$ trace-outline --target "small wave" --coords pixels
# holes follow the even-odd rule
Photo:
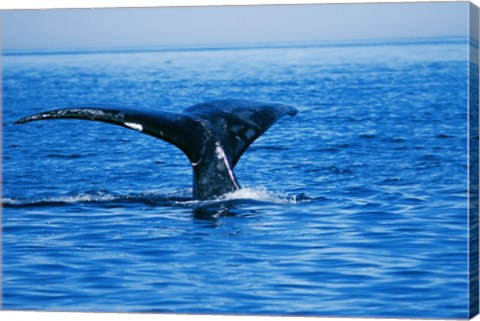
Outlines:
[[[62,154],[50,154],[46,155],[47,158],[51,158],[68,159],[76,159],[84,157],[84,156],[77,154],[66,155]]]
[[[3,198],[0,204],[4,207],[30,207],[53,206],[63,206],[86,203],[145,203],[150,205],[167,206],[200,206],[241,201],[251,201],[260,203],[283,204],[294,204],[309,201],[318,200],[318,198],[312,198],[307,196],[303,193],[297,194],[286,194],[269,191],[263,188],[243,188],[234,192],[226,194],[218,198],[211,200],[194,200],[184,196],[185,191],[179,192],[168,195],[155,192],[133,193],[123,195],[109,192],[107,191],[83,193],[75,195],[41,198],[37,199],[31,198]]]
[[[2,198],[2,206],[7,207],[22,207],[45,206],[59,206],[68,204],[81,203],[87,203],[100,202],[113,201],[119,198],[113,194],[105,193],[84,193],[72,196],[68,196],[52,197],[37,199],[11,198]]]
[[[443,134],[439,134],[435,137],[437,138],[444,139],[455,138],[455,136],[453,135]]]
[[[172,195],[166,196],[162,194],[151,192],[140,193],[120,194],[113,193],[106,191],[81,193],[77,195],[39,198],[38,199],[32,198],[3,198],[1,202],[2,206],[7,207],[28,207],[51,206],[62,206],[87,203],[133,203],[168,204],[189,200],[187,198],[176,195]]]
[[[376,138],[376,137],[375,133],[369,132],[365,132],[367,133],[362,133],[358,135],[359,138],[368,139],[372,139]]]
[[[265,150],[272,151],[279,151],[288,150],[289,148],[285,146],[251,146],[250,148],[249,146],[249,151]]]

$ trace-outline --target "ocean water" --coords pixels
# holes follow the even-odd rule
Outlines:
[[[468,318],[468,239],[467,156],[468,42],[464,38],[399,42],[316,45],[206,48],[84,53],[3,55],[3,310],[17,310],[145,312],[323,316]],[[113,125],[75,120],[58,120],[12,125],[18,118],[49,109],[92,102],[134,104],[177,113],[196,103],[225,98],[241,98],[280,102],[297,107],[299,114],[279,120],[245,152],[234,170],[243,190],[218,200],[196,201],[191,198],[192,173],[190,164],[181,151],[163,141]]]

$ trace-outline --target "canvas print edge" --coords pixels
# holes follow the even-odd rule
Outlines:
[[[478,86],[478,33],[471,32],[471,45],[469,49],[471,69],[469,85],[469,118],[470,132],[469,139],[470,175],[469,179],[470,197],[470,226],[469,224],[470,232],[470,261],[470,300],[469,304],[470,310],[470,317],[474,317],[478,312],[478,216]],[[478,7],[470,3],[470,30],[478,30]]]
[[[479,59],[479,39],[478,35],[479,25],[479,8],[470,2],[470,38],[469,57],[470,61],[469,88],[469,124],[470,130],[469,155],[470,169],[469,167],[470,181],[470,213],[469,217],[470,235],[469,241],[470,243],[469,263],[470,275],[470,319],[479,314],[479,271],[478,267],[479,261],[479,240],[478,236],[479,222],[479,188],[478,184],[479,178],[479,160],[478,156],[479,152],[479,113],[479,67],[478,63]]]

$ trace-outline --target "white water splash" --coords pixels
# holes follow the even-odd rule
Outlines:
[[[7,205],[30,205],[46,203],[66,203],[64,204],[77,203],[100,202],[113,201],[117,200],[121,197],[106,193],[92,193],[90,194],[86,193],[72,196],[63,196],[46,198],[38,199],[30,199],[2,198],[2,204]]]
[[[303,200],[299,198],[298,199],[297,195],[292,195],[276,192],[269,191],[265,188],[261,187],[255,188],[242,188],[236,191],[229,193],[223,195],[214,199],[208,200],[194,200],[180,201],[174,202],[178,205],[185,206],[205,206],[219,204],[226,202],[233,201],[252,201],[264,203],[279,204],[295,204],[299,203]]]
[[[74,196],[69,196],[56,199],[60,202],[68,203],[87,202],[96,202],[113,201],[118,199],[121,197],[107,193],[93,193],[91,194],[81,194]],[[55,197],[50,200],[55,201]]]
[[[285,204],[296,203],[295,198],[289,197],[280,193],[271,192],[263,188],[242,188],[238,190],[224,195],[219,200],[252,200],[256,201],[272,203],[281,204]]]

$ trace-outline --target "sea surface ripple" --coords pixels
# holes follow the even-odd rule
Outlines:
[[[467,44],[462,39],[453,41],[395,43],[355,46],[321,46],[179,51],[10,55],[3,57],[3,309],[14,310],[150,312],[387,317],[467,318],[468,314],[467,143]],[[29,114],[75,104],[93,102],[132,104],[178,113],[192,104],[215,99],[234,97],[281,102],[298,107],[298,116],[282,118],[247,150],[234,170],[244,190],[220,199],[204,202],[191,200],[191,168],[186,157],[173,146],[140,133],[106,124],[69,120],[60,120],[13,126],[14,121]]]

